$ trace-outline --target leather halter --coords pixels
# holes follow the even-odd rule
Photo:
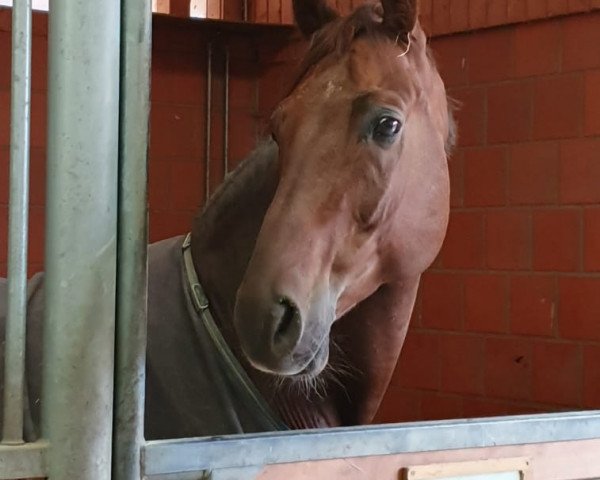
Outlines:
[[[238,386],[245,405],[256,415],[263,417],[267,425],[274,430],[288,430],[287,426],[276,416],[252,382],[243,368],[240,364],[227,344],[214,320],[209,307],[209,302],[199,281],[194,265],[191,250],[191,233],[188,233],[182,245],[183,265],[188,289],[196,315],[192,319],[197,332],[199,327],[203,327],[208,333],[212,342],[220,357],[220,362],[227,377],[233,384]]]

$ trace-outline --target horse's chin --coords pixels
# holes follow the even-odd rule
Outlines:
[[[298,373],[290,376],[293,379],[312,379],[319,376],[327,366],[329,359],[329,346],[328,337],[326,337],[318,349],[313,357],[305,367]]]
[[[275,369],[267,368],[250,360],[251,365],[258,370],[277,377],[280,379],[293,381],[314,379],[320,375],[326,367],[329,360],[329,335],[326,335],[310,359],[302,364],[295,367],[289,368],[284,371],[279,371]]]

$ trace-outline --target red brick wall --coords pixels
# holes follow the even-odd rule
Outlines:
[[[460,32],[562,15],[585,12],[600,8],[600,0],[420,0],[421,21],[429,33],[436,35]],[[248,20],[255,23],[293,24],[292,0],[248,0]],[[241,0],[226,0],[223,8],[223,0],[206,0],[208,4],[207,9],[209,18],[219,18],[241,22],[243,7]],[[201,3],[202,0],[168,0],[170,14],[187,17],[190,11],[190,4]],[[344,14],[350,11],[357,6],[371,0],[326,0],[331,7]]]
[[[164,19],[155,26],[153,48],[151,128],[149,174],[150,214],[150,239],[154,240],[182,233],[189,229],[193,216],[206,198],[205,156],[206,148],[207,61],[207,45],[212,38],[212,84],[209,184],[211,194],[224,177],[224,48],[229,47],[230,65],[230,102],[228,159],[229,169],[234,168],[253,146],[258,134],[257,88],[258,80],[258,35],[248,33],[248,38],[238,33],[224,32],[216,37],[213,29],[201,27],[199,23],[192,23]]]
[[[398,368],[380,415],[383,421],[459,417],[600,407],[600,158],[600,12],[437,38],[432,42],[451,95],[463,103],[459,116],[460,146],[450,163],[452,175],[452,214],[447,238],[439,258],[423,279],[417,311]]]
[[[207,18],[222,19],[230,21],[243,21],[244,4],[242,0],[167,0],[165,9],[169,14],[187,18],[190,14],[190,5],[195,6],[206,5]],[[278,24],[289,25],[293,24],[293,13],[292,0],[247,0],[247,21],[262,24]],[[355,7],[365,2],[365,0],[327,0],[328,4],[342,14],[348,13]]]
[[[532,20],[541,19],[562,15],[585,12],[600,8],[600,0],[420,0],[420,6],[423,20],[432,34],[437,35],[460,32]]]
[[[293,68],[278,73],[276,81],[263,85],[272,65],[278,66],[279,46],[286,46],[292,32],[289,28],[279,27],[206,25],[202,23],[163,18],[155,20],[153,44],[152,93],[149,175],[150,240],[154,241],[189,231],[192,219],[206,200],[206,174],[211,195],[222,181],[226,172],[234,169],[264,135],[266,118],[270,115],[260,91],[279,92],[289,87]],[[210,147],[208,174],[206,168],[207,45],[212,44]],[[225,50],[229,54],[229,103],[227,117],[225,110]],[[225,148],[225,121],[228,125],[228,144]],[[227,150],[227,166],[224,164]]]
[[[213,50],[211,137],[209,188],[212,193],[224,177],[224,93],[225,49],[229,49],[229,118],[228,165],[231,170],[250,151],[263,130],[263,119],[260,115],[258,89],[261,72],[269,67],[278,53],[274,45],[285,45],[291,31],[283,27],[270,27],[221,25],[157,16],[154,20],[149,185],[150,237],[152,241],[187,232],[193,217],[204,202],[206,181],[205,174],[206,129],[207,45],[211,41]],[[32,136],[29,272],[33,273],[43,268],[46,132],[47,16],[37,12],[34,16],[32,111]],[[10,79],[10,10],[0,8],[0,275],[6,275],[8,188]],[[283,82],[276,81],[276,89],[282,88]]]
[[[292,0],[248,0],[249,10],[249,19],[254,22],[261,23],[293,24],[293,15]],[[328,4],[343,15],[351,11],[360,4],[365,3],[366,0],[327,0]]]
[[[600,0],[420,0],[421,22],[429,33],[433,35],[440,35],[479,29],[502,25],[577,13],[585,12],[600,8]],[[278,23],[289,24],[293,23],[291,4],[293,0],[249,0],[249,7],[250,20],[261,23]],[[330,6],[343,14],[348,12],[357,6],[371,0],[326,0]],[[177,0],[185,2],[189,0]]]

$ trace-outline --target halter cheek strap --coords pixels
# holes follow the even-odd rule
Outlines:
[[[196,330],[203,327],[207,331],[214,346],[220,356],[221,364],[227,377],[233,384],[238,386],[245,405],[255,416],[263,418],[268,427],[274,430],[288,430],[287,426],[274,414],[254,385],[243,368],[239,363],[220,332],[210,311],[209,302],[198,279],[194,266],[191,250],[191,234],[188,234],[182,244],[183,266],[188,289],[194,309],[195,314],[192,319]]]

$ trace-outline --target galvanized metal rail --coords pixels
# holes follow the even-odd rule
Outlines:
[[[12,63],[11,86],[11,122],[10,175],[8,248],[8,287],[5,354],[3,421],[2,444],[23,444],[25,373],[27,254],[29,189],[30,137],[31,65],[31,51],[32,37],[31,0],[16,2],[12,11]]]
[[[110,0],[102,3],[54,0],[49,11],[49,80],[46,254],[46,296],[42,417],[42,441],[16,447],[23,442],[23,428],[26,304],[26,273],[31,67],[31,0],[16,1],[13,10],[10,231],[8,316],[6,334],[5,393],[3,420],[3,441],[0,450],[0,478],[37,477],[92,479],[112,478],[113,408],[115,404],[114,476],[118,478],[140,478],[140,451],[143,441],[143,398],[145,358],[146,252],[146,168],[149,98],[150,34],[151,16],[150,3],[144,0]],[[118,375],[113,399],[115,352],[115,338],[118,346],[116,357]],[[115,314],[120,328],[115,333]],[[120,267],[117,273],[117,249]]]
[[[0,479],[42,478],[47,476],[48,472],[46,461],[46,456],[48,448],[48,443],[43,441],[32,443],[27,443],[23,445],[8,446],[6,445],[0,445]]]
[[[110,478],[111,465],[114,368],[118,140],[119,112],[120,0],[104,0],[101,7],[94,1],[53,0],[49,14],[48,43],[49,57],[48,90],[49,106],[48,131],[45,274],[45,310],[42,418],[42,436],[52,445],[46,453],[49,478],[77,478],[83,480]]]
[[[206,49],[207,58],[206,62],[206,72],[205,123],[205,147],[204,170],[205,180],[204,184],[205,192],[205,202],[208,202],[210,195],[210,190],[211,186],[210,177],[211,147],[212,149],[211,134],[212,130],[211,126],[212,120],[212,79],[213,57],[213,46],[211,42],[208,42]]]
[[[403,424],[293,432],[281,432],[207,439],[203,438],[147,442],[144,451],[144,474],[149,477],[178,473],[197,474],[214,470],[232,468],[240,469],[262,465],[353,457],[475,448],[550,442],[596,439],[600,437],[600,411],[593,411],[483,419],[417,422]]]
[[[121,71],[119,151],[118,214],[117,243],[117,288],[114,428],[113,447],[113,477],[117,480],[132,480],[141,478],[141,449],[143,441],[146,346],[147,281],[147,251],[148,235],[147,212],[147,159],[150,100],[151,26],[151,4],[146,0],[121,0]]]

